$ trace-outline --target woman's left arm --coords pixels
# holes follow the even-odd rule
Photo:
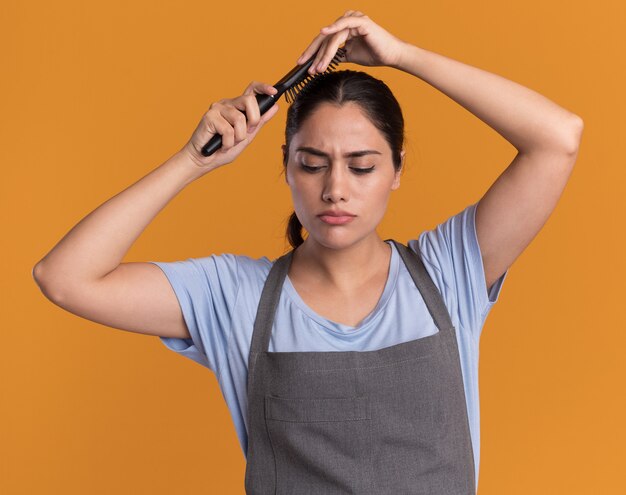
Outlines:
[[[529,244],[546,222],[554,209],[570,175],[577,156],[583,128],[582,119],[531,89],[497,75],[409,44],[394,67],[416,76],[438,89],[478,117],[509,141],[518,151],[516,157],[485,193],[478,203],[476,211],[476,231],[481,250],[488,289],[498,279]]]

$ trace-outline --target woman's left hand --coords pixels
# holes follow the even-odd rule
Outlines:
[[[309,70],[311,74],[325,71],[340,46],[345,42],[344,48],[346,52],[344,61],[350,62],[366,66],[384,66],[397,67],[402,53],[407,48],[407,43],[394,36],[377,24],[362,12],[349,10],[332,24],[322,28],[320,34],[316,36],[297,61],[299,65],[305,62],[317,51],[318,52]]]

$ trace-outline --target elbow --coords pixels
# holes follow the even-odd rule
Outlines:
[[[571,118],[572,122],[568,131],[564,135],[563,141],[565,150],[568,155],[575,156],[578,154],[583,133],[584,125],[582,118],[573,113]]]
[[[33,279],[40,289],[42,288],[41,278],[42,276],[42,266],[41,262],[39,262],[32,268],[31,275]]]
[[[33,279],[44,296],[51,301],[56,303],[58,299],[56,292],[52,290],[49,283],[45,281],[45,277],[43,273],[43,266],[41,262],[38,262],[33,268],[31,274]]]
[[[540,141],[534,143],[524,150],[518,147],[518,151],[529,153],[546,153],[555,156],[568,157],[568,162],[572,162],[576,160],[580,146],[584,126],[582,118],[575,114],[570,113],[565,122],[560,122],[545,129],[545,132]]]

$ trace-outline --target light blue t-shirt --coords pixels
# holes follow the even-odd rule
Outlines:
[[[171,262],[152,262],[164,271],[179,301],[191,339],[159,338],[168,348],[214,371],[232,417],[242,449],[247,454],[247,364],[254,322],[263,286],[273,262],[265,256],[257,259],[242,255],[223,254]],[[476,202],[431,230],[425,231],[407,244],[414,251],[419,247],[425,267],[442,295],[456,331],[467,404],[468,415],[478,484],[480,441],[478,369],[479,343],[482,327],[491,308],[497,300],[508,270],[495,282],[488,295],[481,255],[475,228]],[[287,276],[284,283],[275,316],[269,347],[269,352],[310,351],[364,351],[375,350],[434,334],[437,329],[419,291],[392,242],[388,241],[392,248],[388,279],[380,300],[372,312],[356,327],[333,322],[315,313],[300,297]]]

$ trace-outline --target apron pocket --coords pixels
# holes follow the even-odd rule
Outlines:
[[[369,476],[371,461],[370,400],[368,395],[361,396],[328,398],[288,398],[265,395],[265,414],[267,427],[276,462],[277,494],[310,493],[341,494],[352,493],[364,493],[369,485]]]

